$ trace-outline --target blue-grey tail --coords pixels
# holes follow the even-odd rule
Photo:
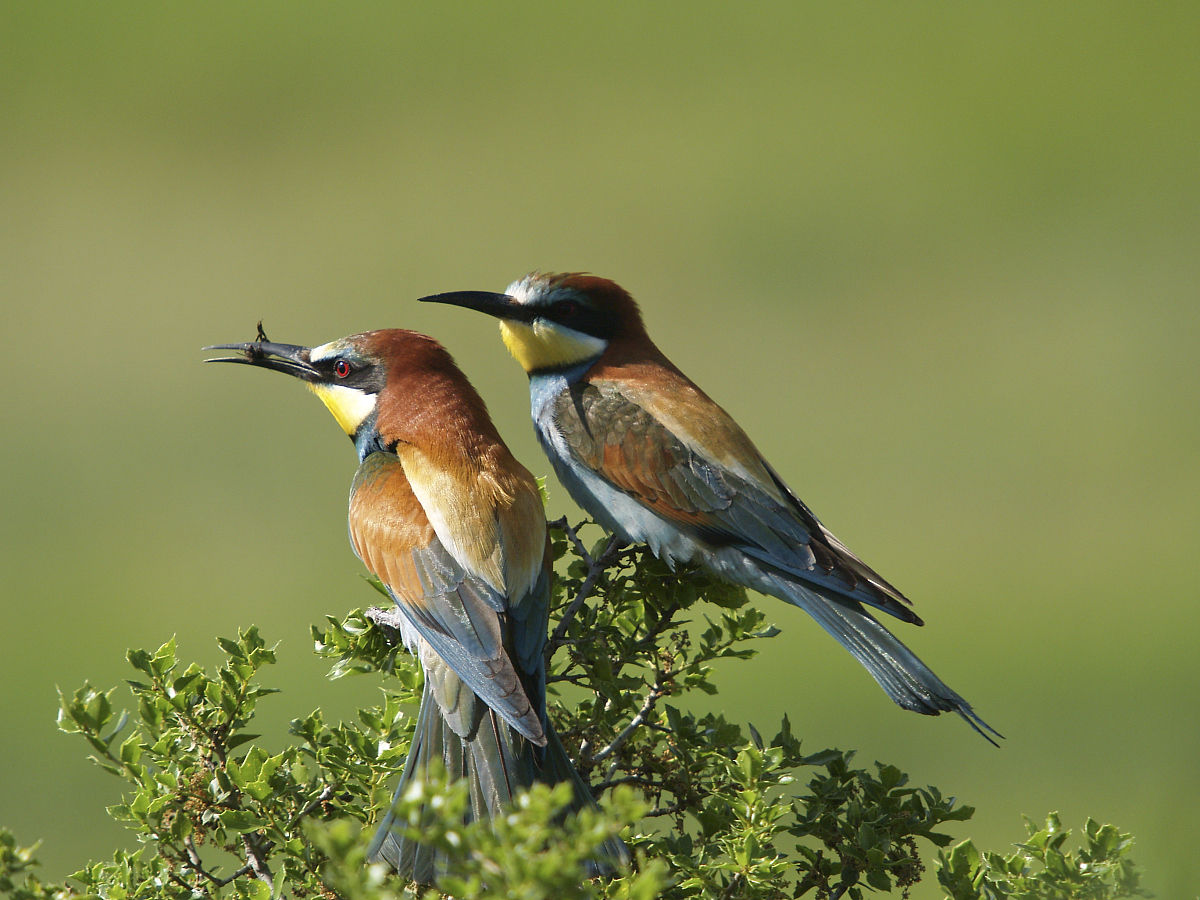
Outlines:
[[[826,597],[791,579],[775,576],[773,580],[778,589],[770,592],[805,610],[866,668],[892,700],[903,708],[928,715],[950,712],[958,713],[976,732],[998,747],[995,739],[1004,737],[979,717],[966,700],[948,686],[897,638],[864,609]]]
[[[556,784],[566,780],[574,785],[574,799],[566,813],[596,806],[590,791],[576,771],[555,732],[546,724],[547,746],[539,748],[511,728],[491,710],[484,710],[467,736],[460,736],[443,715],[426,682],[409,756],[393,796],[399,799],[413,782],[419,781],[434,761],[442,763],[452,779],[465,779],[469,785],[470,802],[463,821],[489,820],[501,814],[519,792],[537,783]],[[401,878],[423,884],[433,884],[437,875],[445,870],[446,858],[431,847],[410,838],[396,822],[390,809],[383,819],[367,853],[370,860],[385,860]],[[611,874],[630,860],[627,848],[618,838],[605,844],[589,866],[589,875]]]

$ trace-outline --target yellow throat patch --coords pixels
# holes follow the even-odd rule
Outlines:
[[[602,339],[537,318],[532,324],[507,320],[500,321],[501,335],[506,347],[526,372],[567,367],[598,357],[607,346],[607,342]]]
[[[354,436],[361,424],[375,408],[376,396],[347,386],[323,384],[308,384],[310,390],[318,396],[329,410],[347,435]]]

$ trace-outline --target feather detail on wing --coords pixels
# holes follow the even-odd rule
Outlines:
[[[836,539],[773,471],[734,420],[683,376],[657,370],[670,383],[642,389],[634,380],[595,379],[576,382],[554,400],[554,425],[579,463],[658,514],[713,547],[734,546],[774,571],[791,576],[817,590],[876,607],[903,620],[920,624],[921,620],[908,608],[909,601]]]
[[[477,516],[462,521],[448,536],[439,525],[447,519],[445,508],[436,506],[446,494],[441,491],[418,492],[400,458],[380,451],[367,457],[360,466],[351,489],[349,527],[352,546],[369,570],[379,577],[424,643],[444,661],[464,683],[520,733],[537,744],[543,744],[544,678],[541,661],[549,587],[544,519],[538,504],[536,519],[526,523],[528,531],[541,538],[538,574],[531,579],[528,562],[513,566],[505,562],[506,543],[497,509],[485,516],[481,503],[476,505]],[[450,722],[458,700],[434,695]],[[524,535],[524,544],[514,540],[512,544],[528,555],[534,538]],[[505,571],[510,568],[518,575],[509,581]],[[515,581],[520,590],[508,588]]]

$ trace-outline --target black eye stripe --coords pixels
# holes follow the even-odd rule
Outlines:
[[[600,310],[574,299],[558,300],[538,313],[540,317],[592,336],[608,340],[615,335],[618,324],[616,316],[608,310]]]
[[[336,356],[317,361],[313,365],[321,372],[321,380],[329,385],[343,386],[368,393],[377,393],[383,389],[386,378],[386,369],[381,365],[369,359],[363,359],[346,356]]]

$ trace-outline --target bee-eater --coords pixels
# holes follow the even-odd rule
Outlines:
[[[907,598],[852,553],[815,516],[766,461],[736,422],[666,358],[648,336],[637,303],[613,281],[580,273],[532,274],[511,284],[505,293],[470,291],[439,294],[421,299],[473,309],[499,318],[503,342],[529,375],[534,426],[540,442],[570,496],[601,524],[627,542],[643,542],[669,564],[694,561],[719,578],[780,598],[805,610],[869,671],[886,693],[903,708],[930,715],[955,711],[988,740],[996,731],[863,607],[870,606],[916,625],[923,625]]]
[[[537,782],[572,782],[576,810],[594,803],[547,719],[544,656],[552,570],[546,523],[536,481],[509,451],[491,421],[483,401],[443,347],[427,335],[396,328],[355,335],[310,348],[262,341],[208,347],[239,354],[207,361],[247,364],[296,376],[323,401],[355,446],[360,462],[349,495],[349,535],[355,553],[388,590],[396,606],[388,619],[424,669],[424,687],[411,749],[395,797],[399,796],[438,759],[453,777],[469,781],[469,820],[497,816],[517,792]],[[370,857],[386,859],[404,878],[431,884],[441,862],[430,849],[392,830],[389,812],[373,841]],[[622,843],[613,840],[593,868],[598,872],[627,859]]]

